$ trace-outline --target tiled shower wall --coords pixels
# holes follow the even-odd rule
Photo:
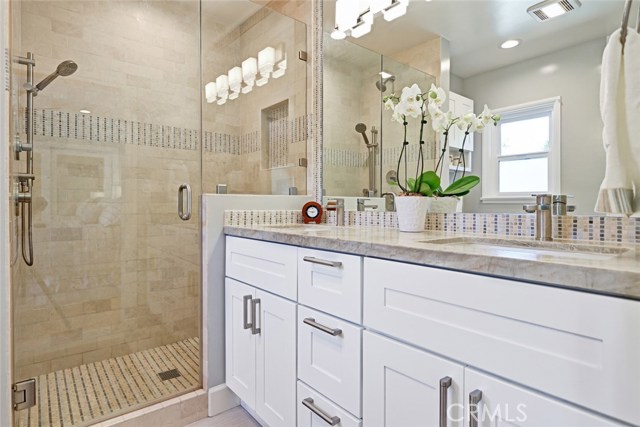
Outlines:
[[[63,60],[74,59],[80,67],[74,75],[59,78],[37,96],[34,208],[34,267],[26,267],[19,257],[13,267],[16,375],[19,379],[150,348],[199,335],[200,279],[198,197],[194,198],[193,216],[190,222],[179,221],[176,211],[177,186],[187,181],[199,195],[200,169],[200,97],[198,59],[198,3],[194,1],[176,2],[96,1],[71,2],[21,1],[21,52],[34,51],[37,63],[36,80],[43,78]],[[14,171],[24,169],[24,159],[13,164]],[[91,114],[78,113],[86,108]]]

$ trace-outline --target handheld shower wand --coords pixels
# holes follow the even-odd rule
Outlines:
[[[59,64],[55,71],[46,77],[35,86],[34,93],[34,97],[40,91],[44,89],[55,79],[60,76],[66,77],[74,73],[78,69],[78,65],[74,61],[70,60],[66,60]]]
[[[356,132],[360,133],[364,139],[366,145],[369,146],[370,144],[369,140],[366,133],[367,127],[364,123],[358,123],[355,127]]]

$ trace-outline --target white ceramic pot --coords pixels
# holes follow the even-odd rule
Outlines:
[[[430,198],[419,196],[398,196],[395,199],[399,230],[405,232],[419,232],[425,230],[426,215],[428,208]]]
[[[429,200],[428,205],[427,211],[430,213],[453,213],[461,211],[461,199],[454,197],[441,197],[437,198],[426,198]]]

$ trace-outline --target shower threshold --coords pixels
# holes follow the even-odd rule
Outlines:
[[[196,389],[200,388],[200,347],[198,337],[102,361],[48,373],[37,377],[37,406],[17,413],[17,427],[70,427],[87,426]]]

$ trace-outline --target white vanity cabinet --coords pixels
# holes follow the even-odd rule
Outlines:
[[[467,406],[465,425],[473,427],[492,427],[505,425],[511,427],[620,427],[624,425],[594,414],[587,410],[581,409],[564,402],[516,385],[472,368],[466,367],[465,371],[464,384]]]
[[[640,302],[636,301],[394,261],[231,237],[227,239],[226,326],[226,363],[227,385],[271,427],[338,425],[347,427],[501,427],[591,427],[640,426]]]
[[[461,427],[464,416],[463,408],[464,366],[377,334],[364,331],[363,366],[363,418],[366,427],[419,427],[423,426],[444,427]]]
[[[297,303],[270,292],[296,297],[296,248],[288,246],[237,238],[227,238],[225,294],[225,333],[226,385],[239,396],[264,422],[273,427],[289,427],[296,424],[296,323]]]

